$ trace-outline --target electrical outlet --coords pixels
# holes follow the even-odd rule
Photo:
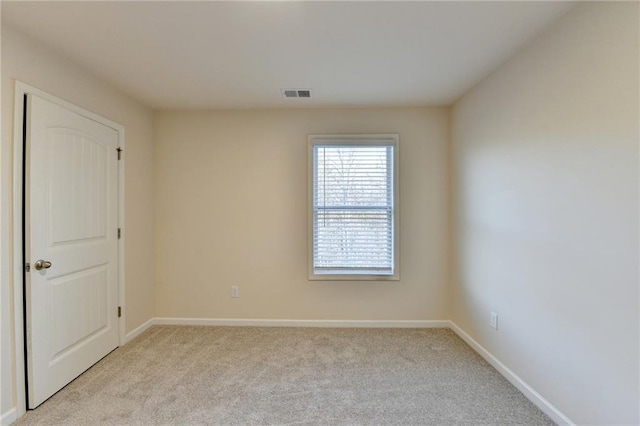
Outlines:
[[[232,286],[231,289],[231,297],[234,298],[239,298],[239,286]]]
[[[490,323],[490,325],[493,329],[497,330],[498,328],[498,314],[494,312],[491,312]]]

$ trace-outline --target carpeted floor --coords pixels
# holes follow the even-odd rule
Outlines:
[[[201,424],[224,425],[502,425],[553,425],[552,421],[538,409],[449,329],[341,329],[155,326],[130,343],[116,350],[36,409],[19,419],[17,425],[40,424],[196,425]]]

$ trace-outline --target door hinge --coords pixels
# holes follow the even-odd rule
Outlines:
[[[119,319],[122,315],[122,311],[120,306],[118,306],[118,317]]]
[[[117,156],[118,160],[121,160],[122,148],[118,147],[117,150]]]
[[[121,239],[121,228],[118,228],[117,233],[117,238],[120,239]]]
[[[26,272],[30,272],[30,267],[31,269],[30,263],[27,262],[25,265],[25,270]]]

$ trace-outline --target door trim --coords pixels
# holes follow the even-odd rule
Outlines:
[[[23,269],[24,269],[22,228],[23,224],[23,214],[22,193],[24,185],[23,178],[23,159],[24,153],[23,142],[24,99],[26,94],[33,94],[63,107],[69,110],[113,129],[118,132],[118,147],[124,150],[125,144],[125,130],[123,126],[99,115],[15,79],[14,92],[13,151],[13,192],[12,197],[13,209],[13,234],[12,239],[13,269],[14,341],[15,353],[16,400],[17,417],[22,416],[26,411],[26,372],[24,335],[25,331],[23,298],[24,294]],[[124,208],[125,194],[125,168],[126,154],[118,163],[118,227],[123,229],[122,237],[118,241],[118,306],[122,306],[122,316],[118,319],[119,347],[125,343],[126,334],[125,275],[125,245],[126,231],[124,226],[125,212]]]

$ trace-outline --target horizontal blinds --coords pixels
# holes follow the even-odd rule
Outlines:
[[[313,237],[314,255],[313,262],[316,272],[368,273],[393,274],[393,150],[393,146],[343,145],[314,145],[313,214]]]

